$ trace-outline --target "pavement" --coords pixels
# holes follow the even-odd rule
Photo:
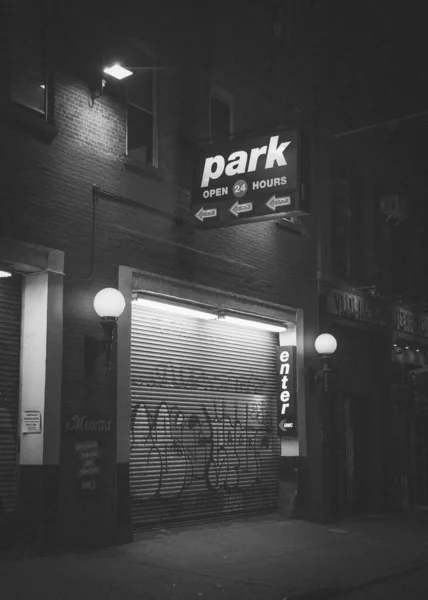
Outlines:
[[[394,577],[398,574],[428,567],[428,510],[413,510],[399,515],[366,516],[329,525],[323,525],[285,518],[278,514],[235,520],[204,525],[155,530],[137,534],[134,543],[87,552],[0,562],[0,600],[42,600],[241,600],[300,600],[336,598],[369,583]]]

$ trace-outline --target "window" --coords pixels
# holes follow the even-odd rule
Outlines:
[[[127,155],[136,161],[157,166],[157,145],[156,122],[156,73],[153,60],[139,58],[139,68],[133,71],[133,75],[129,78],[127,90]]]
[[[11,99],[13,103],[41,116],[46,117],[46,110],[47,86],[45,62],[46,56],[46,35],[45,18],[42,1],[25,2],[25,7],[22,2],[18,1],[11,6],[9,36],[11,47]]]
[[[214,140],[219,139],[226,138],[228,139],[232,130],[232,109],[231,102],[215,93],[210,93],[209,112],[209,137]]]

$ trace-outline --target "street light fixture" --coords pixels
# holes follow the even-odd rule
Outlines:
[[[327,363],[328,359],[337,349],[337,342],[334,336],[328,333],[318,335],[315,341],[315,348],[317,352],[324,361],[323,368],[312,373],[313,377],[313,382],[316,386],[320,380],[323,380],[324,386],[324,391],[328,392],[328,374],[330,370]]]
[[[87,337],[86,340],[86,372],[94,372],[94,361],[101,353],[105,353],[106,359],[106,367],[109,372],[111,369],[111,351],[116,338],[117,322],[119,317],[123,312],[125,308],[125,300],[120,291],[114,288],[104,288],[95,295],[94,302],[94,310],[101,319],[101,325],[104,332],[104,336],[102,340],[97,340]]]

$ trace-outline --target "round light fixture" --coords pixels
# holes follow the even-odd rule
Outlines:
[[[334,336],[328,333],[325,333],[318,335],[315,341],[315,348],[318,354],[324,355],[328,355],[332,354],[336,351],[337,347],[337,342]]]
[[[95,295],[94,302],[94,308],[99,317],[104,318],[106,317],[117,318],[123,313],[125,306],[125,300],[121,292],[114,288],[104,288]]]

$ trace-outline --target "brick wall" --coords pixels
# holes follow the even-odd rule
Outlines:
[[[37,139],[31,132],[2,123],[0,136],[2,196],[0,214],[2,235],[23,241],[63,250],[65,254],[64,309],[63,413],[99,411],[115,416],[115,371],[107,375],[101,367],[92,379],[84,378],[84,341],[86,334],[100,338],[101,332],[92,303],[97,290],[107,286],[117,287],[118,265],[124,265],[286,305],[303,308],[309,316],[308,322],[316,323],[317,303],[316,272],[316,230],[309,216],[306,221],[311,237],[293,235],[268,222],[202,232],[175,223],[171,218],[183,204],[181,187],[189,184],[188,179],[183,182],[182,171],[186,166],[186,155],[182,142],[183,133],[189,139],[205,138],[210,76],[193,63],[184,71],[179,69],[165,70],[159,77],[159,167],[157,171],[133,168],[125,156],[125,111],[119,94],[110,94],[108,89],[92,105],[87,81],[65,70],[57,70],[54,91],[54,124],[58,131],[50,143]],[[106,485],[112,492],[103,503],[96,501],[89,511],[91,518],[80,519],[81,508],[73,499],[73,481],[67,474],[68,465],[63,466],[65,482],[60,492],[64,530],[62,535],[75,543],[108,543],[112,538],[111,524],[114,511],[114,450],[109,451]],[[229,71],[224,79],[218,71],[215,80],[235,95],[238,129],[258,128],[267,120],[279,122],[283,116],[282,103],[274,104],[271,96],[264,99],[262,85],[255,90],[251,80],[232,79]],[[99,197],[96,208],[94,269],[91,279],[92,184],[136,203],[130,206]],[[315,422],[316,408],[309,408],[308,419]],[[315,181],[314,198],[319,194]]]

